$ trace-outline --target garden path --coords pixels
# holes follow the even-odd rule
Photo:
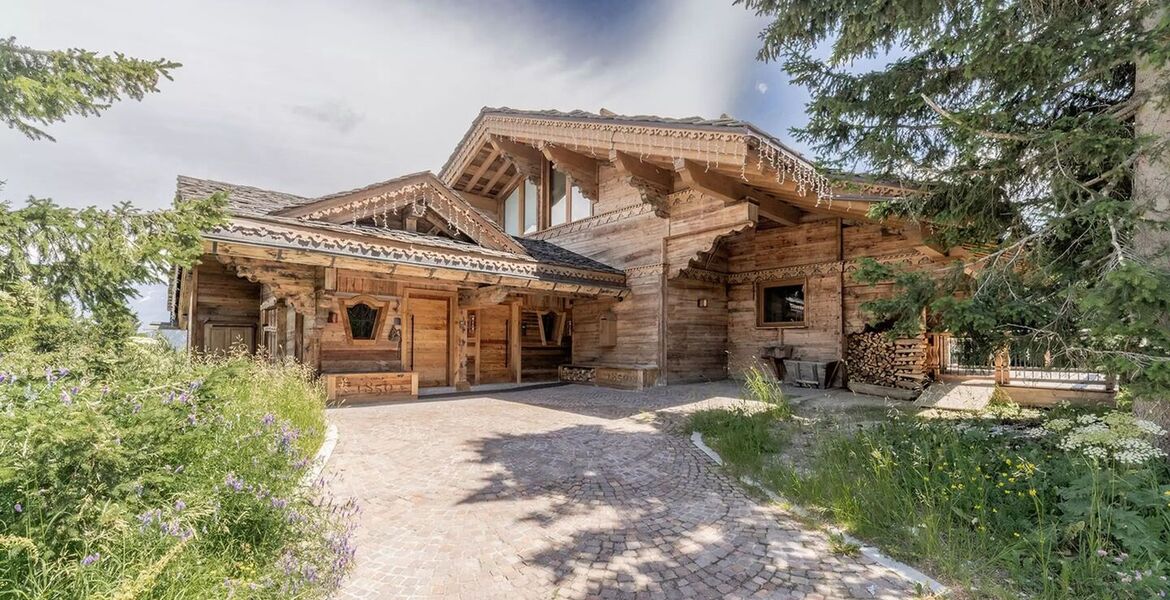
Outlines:
[[[363,509],[358,531],[356,568],[338,594],[343,598],[858,598],[904,598],[914,595],[911,584],[864,557],[834,555],[825,534],[801,524],[788,513],[753,501],[685,438],[671,431],[692,409],[732,403],[739,392],[732,383],[660,387],[643,393],[574,386],[491,394],[486,396],[333,409],[328,416],[340,429],[340,439],[326,472],[337,495],[358,497]]]

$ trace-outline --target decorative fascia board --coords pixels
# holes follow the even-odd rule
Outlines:
[[[624,287],[624,278],[621,274],[601,272],[539,263],[525,256],[512,259],[483,256],[469,253],[449,252],[412,245],[377,244],[297,231],[260,222],[234,222],[205,234],[205,238],[211,241],[235,242],[246,245],[295,250],[431,268],[448,269],[539,280],[555,277],[565,277],[577,281],[588,281],[604,287]]]
[[[855,272],[861,265],[860,259],[850,261],[831,261],[781,267],[775,268],[727,274],[726,279],[727,284],[737,284],[815,276],[821,276]],[[904,264],[917,265],[928,264],[932,262],[930,258],[915,251],[871,258],[882,264]]]
[[[546,240],[567,234],[578,232],[654,212],[655,210],[653,206],[641,202],[633,204],[594,215],[594,216],[545,229],[525,236],[527,238],[541,240]]]

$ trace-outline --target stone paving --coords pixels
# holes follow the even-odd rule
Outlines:
[[[723,383],[660,388],[642,393],[573,386],[493,394],[487,396],[332,409],[329,414],[341,436],[327,469],[337,495],[357,497],[363,508],[357,536],[357,566],[338,594],[343,598],[808,598],[904,598],[913,596],[913,585],[866,558],[833,555],[824,534],[807,528],[778,508],[762,506],[747,496],[685,437],[669,431],[689,409],[731,402],[736,388]]]

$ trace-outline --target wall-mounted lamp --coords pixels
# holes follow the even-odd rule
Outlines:
[[[709,304],[709,300],[706,298],[699,298],[697,301],[697,306],[700,308],[707,308]]]
[[[334,311],[329,311],[327,318],[327,323],[337,323],[339,319],[338,313]]]

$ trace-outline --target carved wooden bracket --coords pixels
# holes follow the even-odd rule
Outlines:
[[[502,303],[512,289],[509,286],[491,285],[468,291],[461,291],[459,294],[459,308],[465,310],[497,305]]]
[[[669,217],[669,205],[668,196],[673,190],[673,174],[629,154],[611,150],[610,159],[616,167],[620,177],[629,185],[637,190],[643,202],[652,206],[659,217]]]
[[[235,270],[237,275],[252,282],[267,285],[277,299],[284,299],[296,312],[306,316],[315,316],[317,311],[317,294],[313,284],[315,278],[307,277],[305,272],[288,269],[288,265],[239,257],[216,255],[219,262]]]
[[[583,196],[593,201],[598,201],[598,161],[587,156],[556,146],[542,142],[539,149],[548,160],[553,164],[554,168],[569,175]]]
[[[533,147],[517,143],[501,137],[492,135],[489,141],[497,151],[515,166],[517,172],[539,186],[541,180],[542,154]]]

